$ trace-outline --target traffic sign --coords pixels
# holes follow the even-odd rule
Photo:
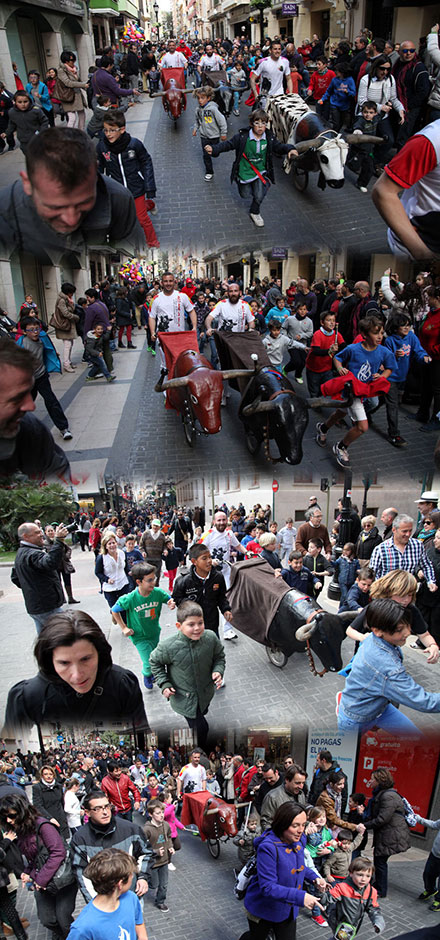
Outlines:
[[[279,488],[279,484],[277,480],[274,479],[272,483],[272,489],[274,493],[278,492]]]

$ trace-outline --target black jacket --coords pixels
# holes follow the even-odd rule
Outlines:
[[[129,718],[129,723],[148,727],[141,691],[137,677],[129,670],[117,665],[111,665],[102,676],[98,676],[93,689],[84,695],[78,695],[65,681],[52,682],[39,674],[31,679],[20,681],[10,689],[7,701],[5,727],[12,730],[19,727],[44,722],[80,723],[86,720],[120,722]]]
[[[185,600],[190,600],[196,602],[202,607],[206,629],[211,629],[218,634],[219,618],[218,609],[223,613],[231,609],[226,596],[226,584],[223,575],[213,569],[207,579],[203,580],[197,576],[193,564],[190,572],[186,575],[179,577],[175,582],[172,596],[177,606]]]
[[[119,152],[112,152],[107,140],[100,140],[97,146],[98,166],[100,171],[128,189],[135,199],[145,194],[150,198],[154,198],[156,191],[156,187],[152,159],[140,140],[127,134],[126,146]]]
[[[68,839],[70,835],[69,827],[64,809],[63,788],[61,784],[55,782],[54,787],[48,787],[42,782],[33,785],[32,790],[32,802],[34,806],[38,811],[39,815],[47,815],[49,819],[54,818],[59,822],[60,826],[59,832],[64,839]]]
[[[221,141],[212,147],[212,156],[217,157],[220,153],[235,150],[235,159],[231,171],[231,182],[237,181],[239,174],[239,164],[244,152],[249,133],[249,128],[243,128],[229,140]],[[267,154],[266,173],[271,182],[275,183],[274,169],[273,164],[273,154],[280,156],[285,155],[293,149],[293,145],[280,143],[268,128],[266,131],[267,147]]]
[[[406,71],[404,82],[407,100],[407,105],[409,110],[421,107],[425,104],[431,91],[431,84],[428,72],[423,62],[417,60],[411,68]],[[399,57],[391,72],[398,83],[399,75],[406,63],[401,61]]]
[[[146,880],[149,866],[152,860],[153,854],[150,844],[141,827],[127,820],[114,815],[108,826],[102,827],[94,826],[91,820],[77,829],[73,836],[70,847],[72,866],[75,872],[81,891],[87,902],[91,900],[91,883],[84,879],[83,873],[89,861],[103,849],[116,848],[130,854],[138,863],[138,870],[135,876],[134,888],[137,881],[141,879]]]
[[[61,606],[65,603],[64,593],[60,582],[59,571],[62,565],[63,545],[60,540],[55,540],[54,544],[46,551],[36,546],[20,543],[11,574],[11,580],[22,590],[27,611],[30,615],[52,610]]]
[[[355,556],[361,560],[369,560],[375,547],[381,543],[382,539],[376,526],[373,526],[366,538],[363,540],[360,534],[356,543]]]
[[[410,846],[410,831],[405,819],[405,812],[402,798],[394,788],[379,789],[373,795],[371,803],[368,807],[369,818],[365,819],[366,830],[373,830],[373,839],[374,851],[376,855],[384,856],[387,858],[395,854],[407,851]]]
[[[331,767],[327,770],[323,770],[319,769],[315,771],[310,788],[309,795],[309,801],[315,805],[320,795],[327,785],[329,776],[332,772],[341,771],[342,769],[337,761],[333,761]],[[348,797],[348,792],[347,779],[345,776],[345,784],[344,789],[342,792],[342,804],[341,813],[344,812]]]
[[[49,126],[48,119],[42,109],[35,105],[30,107],[25,111],[21,111],[15,106],[9,110],[8,117],[9,118],[8,125],[5,132],[7,136],[15,132],[16,133],[22,149],[24,150],[35,134],[40,132]]]
[[[193,535],[193,529],[191,521],[185,517],[179,518],[176,516],[172,523],[168,532],[169,537],[174,531],[174,540],[175,546],[181,548],[185,555],[188,547],[187,542],[183,535],[188,534],[192,539]]]

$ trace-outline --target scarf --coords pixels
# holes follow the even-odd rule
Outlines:
[[[404,62],[402,66],[394,75],[397,89],[397,96],[403,105],[406,112],[408,110],[407,93],[406,80],[409,71],[420,61],[416,52],[411,62],[407,63]]]
[[[71,73],[71,74],[74,79],[78,79],[78,71],[76,66],[74,65],[72,66],[67,63],[64,63],[64,66],[67,71]]]
[[[120,154],[128,146],[130,139],[130,134],[124,132],[116,141],[112,142],[106,141],[106,146],[111,153],[116,154]]]

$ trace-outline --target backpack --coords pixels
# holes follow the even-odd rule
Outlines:
[[[402,804],[403,802],[405,820],[408,826],[412,828],[416,826],[418,821],[417,816],[412,806],[409,802],[405,797],[401,796]]]

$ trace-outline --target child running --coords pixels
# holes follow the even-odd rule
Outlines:
[[[212,158],[206,145],[213,146],[227,139],[227,124],[226,119],[213,99],[214,97],[214,89],[206,85],[196,89],[193,93],[198,102],[195,114],[195,122],[193,130],[193,136],[196,137],[198,129],[200,132],[200,137],[205,168],[205,174],[204,178],[207,182],[213,179],[213,167]]]
[[[390,387],[385,397],[388,426],[388,441],[395,447],[403,447],[407,443],[400,433],[398,423],[400,400],[412,361],[428,364],[432,361],[412,329],[412,323],[410,315],[401,310],[390,315],[386,325],[387,336],[383,345],[395,355],[396,365],[389,377]]]
[[[133,564],[130,575],[136,585],[135,590],[120,597],[112,609],[116,621],[125,635],[130,637],[142,660],[143,681],[147,691],[152,691],[154,680],[150,663],[150,655],[159,642],[161,628],[159,622],[162,605],[166,604],[171,609],[175,609],[176,604],[167,592],[155,586],[156,574],[156,567],[145,563]],[[121,615],[122,610],[126,612],[127,623],[125,623]]]
[[[430,829],[437,830],[435,838],[430,852],[424,868],[423,875],[424,889],[416,900],[425,901],[429,900],[432,902],[428,905],[428,909],[436,912],[440,912],[440,819],[434,820],[424,818],[416,813],[417,822]]]
[[[147,805],[149,820],[144,827],[144,831],[153,850],[153,859],[148,871],[148,885],[155,893],[155,906],[163,913],[169,913],[169,908],[166,902],[168,879],[168,867],[175,850],[172,843],[170,824],[164,820],[164,804],[159,800],[150,800]]]
[[[174,711],[184,716],[190,728],[196,731],[199,745],[204,748],[206,744],[209,727],[205,717],[216,690],[221,687],[225,666],[225,655],[223,645],[212,630],[205,631],[202,607],[191,601],[185,601],[178,607],[176,626],[178,633],[161,641],[150,657],[151,668],[164,697],[168,699]]]
[[[392,352],[382,345],[384,331],[382,322],[376,315],[361,320],[358,327],[363,341],[348,345],[343,350],[335,353],[333,361],[339,376],[347,376],[350,372],[356,381],[367,385],[365,397],[372,397],[375,391],[367,388],[376,380],[387,379],[396,367],[396,359]],[[368,430],[368,422],[362,395],[356,395],[347,413],[354,423],[343,439],[334,444],[333,449],[338,464],[344,468],[350,466],[348,447]],[[335,410],[325,422],[316,424],[317,432],[316,442],[322,447],[326,446],[327,435],[330,428],[345,418],[348,408]]]
[[[311,342],[311,346],[306,359],[306,372],[308,389],[311,397],[318,397],[321,393],[321,385],[334,376],[333,365],[334,358],[340,347],[344,345],[343,336],[335,329],[336,323],[336,316],[328,311],[323,311],[320,315],[320,329],[314,332]],[[324,446],[317,438],[317,443]]]
[[[68,940],[108,940],[113,937],[121,937],[140,940],[147,940],[147,936],[141,904],[136,894],[130,890],[137,865],[132,856],[120,849],[110,848],[98,852],[84,870],[84,876],[92,882],[96,895],[81,912],[68,933]]]
[[[264,227],[264,220],[260,213],[260,206],[270,187],[270,182],[274,183],[273,155],[286,155],[290,159],[298,154],[290,145],[280,143],[267,127],[269,117],[263,109],[257,109],[250,114],[250,129],[243,128],[229,140],[205,146],[206,153],[215,157],[224,152],[235,150],[235,158],[231,173],[231,182],[237,182],[240,196],[244,199],[251,195],[250,218],[257,227]]]
[[[380,933],[386,925],[378,903],[377,891],[371,884],[373,873],[373,864],[369,858],[360,857],[352,861],[349,867],[349,874],[347,878],[334,885],[330,889],[331,902],[327,910],[327,916],[334,937],[338,940],[348,940],[353,937],[359,932],[365,913],[367,913],[376,933]]]

